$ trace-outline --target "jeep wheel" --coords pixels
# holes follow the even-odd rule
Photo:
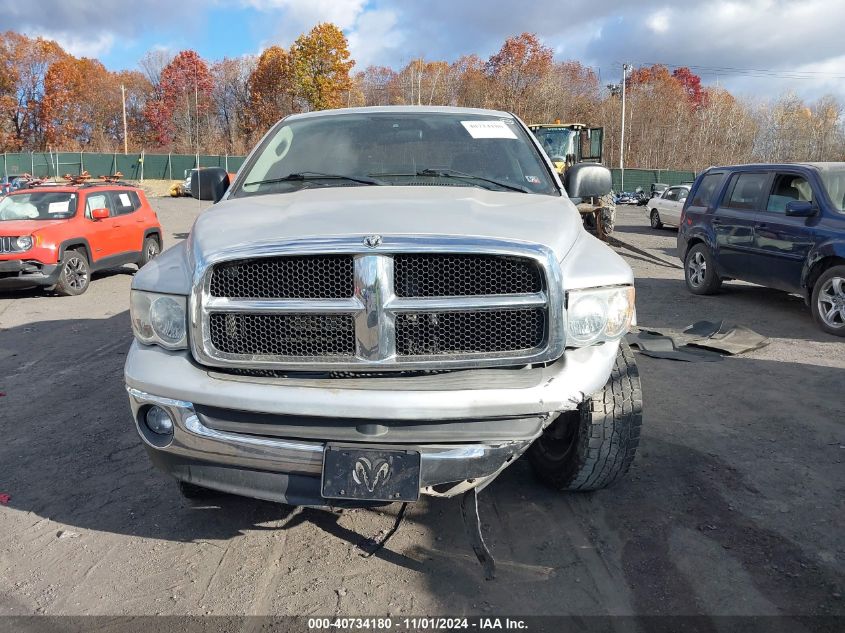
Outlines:
[[[605,235],[609,235],[613,233],[615,226],[616,207],[611,194],[600,197],[600,201],[602,217],[602,227]]]
[[[156,257],[161,253],[161,247],[157,237],[149,237],[145,239],[143,247],[142,255],[137,264],[139,269]]]
[[[191,500],[199,500],[204,499],[218,495],[216,491],[198,486],[194,484],[183,481],[178,482],[179,491],[184,498]]]
[[[650,224],[653,229],[660,229],[664,226],[660,218],[659,213],[656,208],[651,210],[650,217]]]
[[[560,490],[587,491],[606,487],[618,480],[627,472],[634,458],[638,444],[642,419],[642,395],[639,375],[633,354],[627,344],[622,341],[610,378],[604,387],[581,404],[577,410],[561,414],[529,448],[527,455],[535,473],[541,480]]]
[[[707,295],[717,293],[723,280],[716,274],[713,258],[707,246],[702,243],[697,243],[688,250],[684,263],[686,285],[690,292],[699,295]]]
[[[61,269],[58,280],[55,286],[55,292],[60,295],[65,296],[75,296],[83,294],[89,287],[91,275],[88,260],[84,252],[80,250],[67,250],[63,256],[60,265]]]
[[[838,336],[845,336],[845,265],[838,265],[828,269],[819,277],[813,288],[811,306],[813,317],[823,331]]]

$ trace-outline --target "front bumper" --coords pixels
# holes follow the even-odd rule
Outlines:
[[[570,410],[606,383],[618,350],[618,343],[567,351],[563,359],[545,367],[533,369],[472,370],[428,376],[356,379],[249,378],[210,371],[195,364],[187,352],[174,352],[134,342],[127,358],[125,377],[136,427],[155,465],[178,479],[216,490],[285,503],[313,506],[340,505],[319,496],[324,447],[328,441],[352,441],[368,446],[413,448],[421,453],[421,493],[449,497],[488,482],[521,455],[559,411]],[[154,404],[167,409],[175,423],[172,443],[157,447],[140,423],[146,407]]]
[[[7,289],[22,288],[34,286],[51,286],[57,283],[61,270],[60,266],[56,264],[46,264],[33,260],[2,260],[0,264],[0,289]]]

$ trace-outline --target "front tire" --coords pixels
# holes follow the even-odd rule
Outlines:
[[[714,259],[708,247],[702,243],[697,243],[688,250],[684,262],[685,279],[688,290],[693,294],[702,295],[715,294],[721,288],[722,279],[716,274]]]
[[[820,328],[827,333],[840,337],[845,336],[845,265],[838,265],[827,269],[818,279],[813,288],[811,304],[811,308],[814,319]]]
[[[587,491],[600,489],[611,485],[625,475],[634,459],[639,441],[642,418],[642,394],[638,370],[632,352],[626,343],[622,342],[610,377],[605,386],[582,403],[577,410],[561,414],[528,449],[528,458],[538,478],[557,489],[565,491]]]
[[[77,296],[83,294],[88,288],[90,284],[91,275],[89,263],[85,252],[81,250],[67,250],[63,256],[60,264],[61,270],[58,281],[55,286],[55,291],[58,295],[65,296]]]
[[[660,218],[659,213],[656,209],[652,209],[650,216],[650,224],[653,229],[659,229],[663,228],[663,224]]]

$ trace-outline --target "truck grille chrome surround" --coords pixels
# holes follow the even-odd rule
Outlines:
[[[190,308],[192,353],[198,362],[207,366],[291,371],[449,369],[518,365],[552,361],[560,357],[564,351],[563,290],[558,264],[550,250],[540,245],[503,240],[441,236],[386,236],[376,248],[363,247],[361,237],[301,239],[282,243],[260,243],[228,250],[203,259],[198,257]],[[350,287],[343,277],[350,271],[352,296],[328,297]],[[309,288],[309,275],[316,275],[317,291]],[[269,270],[270,280],[260,277]],[[395,284],[402,284],[401,296]]]

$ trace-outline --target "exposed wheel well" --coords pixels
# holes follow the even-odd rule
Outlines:
[[[812,294],[812,290],[816,282],[823,272],[832,266],[845,264],[845,258],[834,256],[828,256],[816,262],[810,270],[805,280],[804,287],[806,288],[808,297]]]
[[[684,255],[685,256],[690,249],[697,244],[706,242],[700,237],[693,237],[687,242],[686,249]]]
[[[63,257],[66,252],[72,250],[81,250],[85,255],[90,265],[91,262],[91,255],[89,251],[88,247],[86,243],[82,242],[76,243],[72,242],[64,245],[62,247],[59,260]]]
[[[155,229],[147,231],[144,236],[144,240],[145,240],[151,237],[155,238],[158,241],[159,247],[163,247],[163,242],[162,237],[159,230]]]

